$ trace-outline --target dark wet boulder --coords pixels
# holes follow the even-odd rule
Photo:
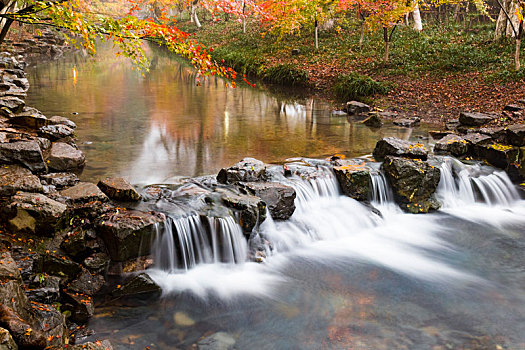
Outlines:
[[[45,273],[49,275],[57,276],[69,281],[75,279],[81,270],[81,265],[71,260],[64,256],[59,256],[49,253],[44,253],[34,260],[33,267],[33,273]]]
[[[93,274],[87,270],[83,269],[77,278],[70,283],[69,288],[70,291],[76,292],[92,296],[99,292],[103,286],[105,282],[104,277],[98,274]]]
[[[47,163],[49,168],[59,172],[64,172],[79,169],[83,167],[85,163],[85,157],[83,153],[78,149],[74,147],[67,143],[61,142],[56,142],[52,144],[50,153],[47,159]]]
[[[225,206],[238,212],[240,216],[240,224],[246,234],[250,234],[256,226],[262,223],[266,218],[266,203],[260,198],[252,195],[238,194],[229,190],[221,189],[217,189],[216,192],[220,194],[220,198],[224,206]]]
[[[77,127],[75,123],[69,119],[65,117],[59,116],[52,116],[52,117],[48,119],[48,124],[53,125],[64,125],[69,127],[70,128],[74,129]]]
[[[481,149],[485,146],[492,144],[493,142],[492,138],[490,136],[479,133],[473,133],[463,136],[463,138],[468,144],[469,146],[469,155],[474,157],[478,157],[480,150]]]
[[[393,122],[394,125],[404,127],[411,128],[419,125],[420,123],[420,118],[416,117],[411,117],[413,118],[396,118]]]
[[[92,230],[88,229],[79,228],[75,230],[67,233],[63,240],[61,244],[61,248],[70,256],[77,261],[81,261],[82,260],[91,254],[97,249],[99,245],[96,241],[97,241],[96,233]]]
[[[37,274],[30,285],[28,290],[26,290],[26,295],[28,296],[29,300],[37,302],[46,304],[50,304],[59,301],[60,297],[60,285],[63,280],[59,277],[55,276],[51,276],[43,274]]]
[[[429,132],[430,136],[435,140],[440,140],[446,136],[454,134],[455,133],[449,130],[432,130],[430,131]]]
[[[371,107],[368,105],[361,102],[355,101],[350,101],[352,102],[347,102],[346,106],[346,110],[348,115],[358,115],[365,114],[371,111]]]
[[[518,112],[524,110],[525,110],[525,107],[517,104],[509,104],[504,107],[504,111],[513,112]]]
[[[74,186],[61,191],[60,194],[65,197],[69,198],[73,203],[85,203],[97,201],[101,202],[105,202],[109,200],[108,198],[95,184],[87,182],[81,182]]]
[[[37,141],[14,141],[16,142],[4,143],[0,143],[0,163],[15,164],[19,164],[24,166],[32,171],[37,173],[46,172],[47,168],[42,155],[41,149]]]
[[[488,145],[478,146],[476,149],[476,156],[481,159],[486,160],[487,162],[495,167],[503,169],[507,169],[509,165],[517,160],[519,155],[520,151],[518,147],[511,146],[498,143],[493,143]]]
[[[13,113],[15,114],[23,111],[25,104],[24,100],[18,97],[12,96],[6,96],[2,98],[0,98],[0,108],[4,107],[8,109]]]
[[[515,124],[510,126],[509,126],[506,131],[507,131],[507,139],[509,144],[516,146],[525,146],[525,124]]]
[[[242,183],[241,186],[250,194],[260,198],[264,201],[273,219],[280,220],[286,220],[291,217],[295,210],[295,205],[294,203],[296,195],[294,188],[275,182],[252,182],[248,183]]]
[[[99,181],[97,186],[110,198],[117,201],[139,201],[141,198],[140,194],[136,191],[134,187],[126,180],[122,178],[106,178],[106,179]]]
[[[251,182],[265,180],[266,165],[262,162],[253,158],[245,158],[239,162],[228,168],[221,169],[217,177],[217,182],[225,184],[239,182]]]
[[[81,344],[71,345],[68,348],[68,350],[113,350],[113,347],[111,343],[107,340],[102,340],[104,341],[98,341],[94,343],[93,342],[89,342]]]
[[[162,291],[160,287],[152,280],[150,276],[145,273],[140,273],[132,278],[121,286],[119,286],[111,293],[115,297],[122,298],[145,299],[157,298],[161,296]]]
[[[104,273],[107,269],[110,263],[110,259],[108,255],[107,254],[102,252],[98,252],[91,255],[84,259],[83,264],[87,269],[93,273]]]
[[[399,139],[394,137],[388,137],[378,141],[375,148],[373,152],[374,157],[380,160],[388,156],[406,157],[409,158],[426,160],[428,152],[426,148],[423,144]]]
[[[5,165],[0,167],[0,196],[10,196],[19,191],[32,192],[42,192],[43,188],[38,177],[32,174],[31,171],[18,165]]]
[[[381,117],[377,114],[371,114],[369,117],[362,121],[363,124],[369,127],[374,128],[379,128],[383,126],[383,123]]]
[[[16,214],[9,221],[9,227],[14,232],[26,232],[39,235],[51,235],[57,231],[63,224],[67,207],[66,205],[51,199],[42,194],[21,192],[13,196],[9,205],[10,211]]]
[[[66,324],[65,316],[54,307],[51,305],[39,303],[32,303],[33,309],[35,316],[35,325],[38,330],[42,332],[46,340],[46,349],[63,349],[68,336],[68,330]]]
[[[9,252],[0,252],[0,280],[6,281],[9,280],[15,280],[21,282],[22,278],[20,272],[16,263]]]
[[[47,341],[45,336],[42,332],[35,328],[32,322],[18,314],[14,309],[6,304],[0,303],[0,326],[5,327],[12,336],[18,346],[22,349],[44,349],[47,345]],[[31,320],[33,319],[31,314]]]
[[[507,133],[507,128],[505,127],[485,127],[479,129],[479,133],[481,134],[490,136],[494,141],[503,143],[507,143],[508,136]]]
[[[370,192],[371,184],[370,169],[363,164],[357,164],[357,165],[336,166],[333,169],[342,191],[345,195],[360,201],[368,201]]]
[[[456,157],[462,156],[468,153],[469,147],[468,142],[460,136],[456,135],[447,135],[436,143],[434,147],[434,154],[445,154],[452,155]]]
[[[60,124],[54,125],[47,125],[39,128],[38,133],[40,136],[47,138],[52,141],[54,141],[65,138],[74,136],[74,130],[68,126]]]
[[[22,111],[18,112],[13,111],[14,114],[9,117],[9,123],[13,124],[26,127],[31,128],[36,130],[46,125],[48,121],[45,115],[43,115],[40,111],[35,108],[29,107],[25,107]]]
[[[94,303],[92,297],[88,295],[71,291],[64,291],[62,294],[62,310],[69,311],[71,315],[70,318],[75,322],[81,323],[85,323],[93,316],[95,308],[94,307]]]
[[[73,173],[51,173],[49,174],[40,175],[40,179],[45,182],[45,184],[49,185],[54,186],[59,189],[76,185],[80,181],[77,175]]]
[[[521,147],[519,150],[519,154],[517,157],[516,161],[512,162],[506,170],[508,174],[510,179],[514,182],[518,184],[523,184],[525,181],[525,147]],[[525,186],[522,186],[521,190],[525,190]]]
[[[39,146],[43,152],[44,152],[50,149],[52,145],[51,141],[49,139],[41,137],[37,137],[36,140],[38,142]]]
[[[17,350],[18,348],[17,344],[16,344],[8,330],[0,327],[0,349],[3,350]]]
[[[477,126],[481,126],[488,123],[496,118],[494,115],[484,113],[474,112],[461,112],[459,117],[459,121],[461,125],[468,126],[476,127]]]
[[[98,234],[103,238],[110,256],[113,261],[124,261],[142,256],[150,253],[152,240],[159,225],[163,224],[166,218],[163,214],[150,212],[145,212],[133,210],[124,210],[113,214],[109,214],[101,219],[96,228]]]
[[[398,203],[404,209],[414,213],[437,210],[439,207],[438,203],[433,200],[432,197],[436,190],[440,180],[440,170],[426,162],[411,159],[387,156],[383,162],[382,167],[394,191],[395,196]]]

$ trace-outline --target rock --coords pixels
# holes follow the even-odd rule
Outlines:
[[[53,141],[68,137],[72,137],[74,134],[74,130],[68,126],[60,124],[55,125],[47,125],[40,128],[38,134]]]
[[[40,147],[42,151],[46,151],[50,149],[52,144],[50,140],[42,137],[37,137],[36,140],[38,142],[39,146]]]
[[[65,117],[59,116],[54,116],[48,119],[48,124],[55,125],[64,125],[69,127],[70,128],[75,129],[77,126],[74,122],[69,119]]]
[[[448,154],[452,155],[456,157],[462,156],[468,153],[469,147],[468,142],[461,137],[457,135],[447,135],[436,143],[434,147],[434,154]]]
[[[263,222],[266,218],[266,203],[259,198],[251,195],[236,194],[228,190],[218,189],[215,191],[220,194],[221,200],[226,207],[238,211],[240,215],[240,224],[246,234],[250,234],[256,226]]]
[[[110,261],[110,260],[109,256],[105,253],[95,253],[84,259],[83,263],[86,268],[93,273],[104,273],[107,269],[109,265]]]
[[[425,212],[436,209],[431,197],[435,192],[440,180],[440,170],[423,161],[396,157],[387,156],[383,162],[382,167],[394,191],[396,199],[402,208],[414,212],[416,207],[417,212]]]
[[[39,235],[49,235],[55,233],[62,226],[67,206],[61,203],[51,199],[42,194],[22,192],[14,196],[9,206],[10,209],[16,211],[16,216],[9,220],[10,227],[14,232],[23,231]],[[31,222],[30,226],[25,224]],[[28,215],[33,219],[31,220]]]
[[[44,161],[40,147],[37,141],[15,141],[17,142],[4,143],[0,143],[0,163],[15,164],[23,165],[32,171],[38,173],[48,171]]]
[[[20,99],[19,97],[11,96],[6,96],[2,98],[0,98],[0,108],[4,107],[9,109],[14,114],[22,112],[24,108],[25,104],[24,100]]]
[[[17,191],[32,192],[42,192],[43,188],[37,176],[33,175],[29,170],[18,165],[8,165],[4,166],[0,166],[0,196],[13,196]]]
[[[485,135],[478,133],[471,133],[473,134],[468,134],[463,137],[463,138],[469,145],[469,153],[472,155],[476,156],[478,152],[477,151],[478,147],[491,144],[493,142],[491,137],[487,135]]]
[[[234,346],[236,342],[234,338],[230,334],[223,332],[218,332],[199,341],[197,345],[198,350],[231,350],[235,348]]]
[[[515,104],[510,104],[504,107],[504,111],[514,112],[518,112],[524,110],[525,110],[525,107]]]
[[[52,173],[50,174],[40,175],[40,179],[44,181],[48,185],[54,186],[59,189],[76,185],[80,181],[77,175],[73,173]]]
[[[256,196],[263,200],[268,208],[273,219],[280,220],[286,220],[291,217],[295,210],[295,205],[294,203],[296,195],[295,190],[291,187],[275,182],[251,182],[249,183],[243,183],[242,186],[247,190],[249,194]]]
[[[525,124],[515,124],[510,126],[509,126],[506,131],[507,131],[507,139],[509,144],[516,146],[525,146]]]
[[[446,136],[454,134],[454,132],[448,130],[444,131],[436,130],[432,130],[428,132],[432,138],[436,140],[439,140],[445,137]]]
[[[369,127],[374,128],[378,128],[382,127],[383,123],[380,116],[377,114],[371,114],[369,117],[362,121],[363,124]]]
[[[94,240],[90,238],[88,233],[84,229],[80,228],[72,232],[68,232],[61,244],[61,247],[66,253],[77,261],[82,260],[94,252],[92,243]],[[92,235],[95,235],[94,231]]]
[[[75,279],[80,272],[81,268],[80,264],[68,259],[63,256],[61,257],[53,255],[49,253],[44,253],[35,260],[33,264],[33,272],[38,273],[46,273],[50,275],[58,276],[67,280],[71,280]]]
[[[69,290],[80,293],[92,296],[96,294],[103,286],[105,282],[104,277],[100,275],[96,274],[94,275],[87,270],[83,269],[79,276],[74,280],[70,283]]]
[[[113,350],[113,348],[111,344],[108,340],[104,340],[102,341],[98,341],[95,343],[91,342],[83,343],[84,344],[70,345],[67,350]]]
[[[456,130],[459,125],[460,127],[459,119],[452,119],[445,122],[445,128],[448,130]]]
[[[30,300],[46,304],[50,304],[56,302],[60,299],[60,288],[61,278],[56,276],[49,276],[42,274],[38,274],[40,275],[35,276],[32,283],[30,285],[30,289],[26,290],[26,294]]]
[[[33,315],[29,314],[28,313],[27,318],[20,315],[11,307],[4,303],[0,303],[0,324],[8,329],[17,344],[23,349],[43,349],[47,347],[47,342],[43,333],[36,329],[30,320],[33,320]],[[27,306],[29,311],[30,306]]]
[[[371,184],[370,169],[363,165],[348,165],[344,166],[337,166],[333,168],[335,174],[343,193],[347,196],[360,201],[367,201],[369,198]]]
[[[115,289],[111,294],[115,297],[120,297],[142,299],[159,298],[162,292],[161,288],[152,280],[150,276],[145,273],[140,273],[127,282],[119,288]]]
[[[86,182],[81,182],[76,185],[67,189],[61,191],[60,194],[65,197],[68,197],[72,202],[77,203],[86,203],[96,201],[105,202],[109,200],[108,198],[95,184]]]
[[[519,150],[519,154],[514,162],[510,163],[506,170],[508,174],[510,179],[515,183],[521,186],[521,190],[525,193],[525,184],[524,186],[525,180],[525,147],[521,147]],[[525,198],[523,195],[522,198]]]
[[[4,329],[5,328],[0,328],[0,350],[15,350],[19,349],[12,337],[8,330]]]
[[[103,238],[110,256],[113,261],[124,261],[151,253],[150,252],[153,235],[155,234],[157,225],[165,221],[165,217],[163,214],[142,212],[134,210],[130,210],[116,213],[100,221],[97,225],[97,232]]]
[[[98,182],[98,187],[110,198],[119,201],[137,201],[141,199],[141,196],[129,182],[122,178],[107,178]]]
[[[65,316],[56,309],[53,306],[39,303],[33,304],[33,310],[35,314],[35,328],[41,332],[46,340],[46,349],[64,349],[68,335],[68,331],[66,325]]]
[[[225,184],[229,183],[242,182],[251,182],[264,180],[265,178],[266,165],[262,162],[258,160],[251,158],[245,158],[229,168],[221,169],[217,177],[217,182]]]
[[[291,51],[291,55],[294,56],[296,56],[300,54],[300,49],[292,49]]]
[[[426,148],[423,144],[411,142],[403,140],[393,137],[388,137],[378,141],[375,148],[373,152],[374,157],[378,159],[382,159],[386,156],[394,156],[403,157],[426,160],[428,152]]]
[[[46,125],[48,121],[46,117],[38,110],[34,108],[30,107],[25,107],[22,111],[18,112],[13,111],[14,115],[9,118],[10,123],[22,126],[31,128],[36,130]]]
[[[490,127],[486,128],[480,128],[478,133],[490,136],[495,141],[503,143],[507,143],[507,128],[501,127]]]
[[[94,312],[94,305],[92,297],[81,293],[77,293],[70,291],[64,291],[62,294],[62,302],[63,300],[62,310],[71,312],[71,319],[76,322],[81,323],[85,323],[93,316]]]
[[[47,158],[47,162],[50,169],[61,172],[73,170],[82,168],[85,163],[85,157],[81,151],[66,143],[62,142],[56,142],[52,144],[52,145],[49,157]]]
[[[16,263],[9,252],[0,252],[0,280],[4,281],[11,280],[15,280],[21,282],[22,278],[20,272]]]
[[[473,112],[461,112],[459,117],[459,121],[461,125],[468,126],[481,126],[488,123],[494,119],[495,119],[495,116],[493,115],[483,113]]]
[[[512,163],[518,159],[519,152],[519,148],[507,145],[497,143],[493,143],[488,145],[478,146],[476,149],[476,156],[487,161],[490,164],[498,168],[505,169]]]
[[[411,128],[419,125],[420,123],[420,118],[416,117],[412,117],[414,118],[398,118],[393,121],[393,124],[399,126]]]
[[[371,107],[370,106],[360,102],[356,101],[350,101],[352,102],[347,102],[346,106],[346,110],[349,116],[350,115],[356,115],[365,114],[371,111]]]

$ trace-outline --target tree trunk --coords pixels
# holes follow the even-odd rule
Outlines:
[[[414,29],[420,32],[423,30],[422,22],[421,17],[420,11],[418,5],[416,5],[413,11],[414,25]]]
[[[362,44],[363,46],[364,39],[366,28],[366,23],[367,22],[363,21],[361,27],[361,31],[360,36],[359,45],[360,51],[362,48]]]
[[[455,5],[453,18],[455,23],[457,23],[459,20],[459,16],[461,8],[461,4],[459,2]]]
[[[245,0],[243,0],[242,3],[242,13],[243,17],[242,22],[243,33],[246,33],[246,24],[245,9],[246,5]]]
[[[508,7],[509,3],[510,5],[511,0],[502,0],[502,4],[505,9],[501,8],[500,9],[498,17],[496,21],[496,25],[494,39],[495,41],[500,40],[506,35],[507,23],[508,21],[506,16],[505,11]]]
[[[384,55],[383,59],[385,64],[387,64],[389,60],[389,56],[390,44],[388,33],[388,27],[387,29],[385,26],[383,35],[384,37]]]
[[[507,10],[507,14],[508,12],[510,19],[511,17],[511,23],[507,23],[506,30],[506,36],[509,37],[515,37],[515,34],[512,28],[513,25],[515,29],[516,28],[519,28],[520,23],[520,19],[518,15],[517,14],[519,7],[518,1],[514,0],[515,1],[509,1],[509,4]]]
[[[514,56],[515,62],[515,70],[518,71],[519,71],[521,67],[520,62],[520,53],[521,39],[519,38],[516,39],[516,43],[515,58]]]
[[[315,21],[315,48],[318,49],[319,47],[318,30],[318,22],[316,18]]]

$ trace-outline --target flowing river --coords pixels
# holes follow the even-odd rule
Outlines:
[[[198,343],[200,349],[525,349],[525,203],[504,173],[480,164],[465,165],[450,157],[440,157],[441,179],[437,194],[444,207],[435,214],[415,215],[402,213],[392,201],[392,194],[380,171],[373,176],[372,208],[342,195],[330,170],[311,182],[292,177],[284,182],[297,190],[296,211],[289,221],[266,220],[260,227],[261,235],[273,243],[263,264],[246,260],[247,244],[234,217],[205,218],[190,214],[170,217],[166,230],[160,230],[153,253],[158,264],[147,272],[163,289],[163,299],[143,305],[100,304],[88,326],[96,332],[86,339],[109,339],[117,349],[187,349]],[[77,135],[88,162],[82,178],[93,181],[106,176],[123,176],[136,184],[168,183],[180,177],[212,174],[248,155],[266,162],[281,162],[290,157],[323,158],[336,152],[359,157],[370,153],[380,137],[425,138],[425,126],[413,131],[388,125],[377,132],[331,111],[327,104],[314,100],[298,100],[250,88],[226,89],[221,81],[213,79],[198,87],[192,70],[158,52],[149,52],[154,58],[151,72],[142,77],[124,61],[115,58],[105,49],[96,61],[76,58],[40,65],[29,71],[32,89],[26,102],[50,116],[56,114],[68,116],[78,124]],[[219,251],[213,239],[228,240],[230,244]],[[213,227],[210,242],[205,234],[205,226]]]

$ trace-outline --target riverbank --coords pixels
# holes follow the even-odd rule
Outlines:
[[[384,65],[382,61],[382,36],[377,32],[367,33],[361,48],[359,42],[359,30],[350,26],[320,32],[320,47],[317,51],[307,29],[301,37],[285,36],[281,41],[260,29],[258,23],[248,23],[247,33],[242,33],[242,27],[239,23],[206,21],[199,30],[191,23],[178,23],[182,29],[195,34],[195,39],[205,45],[213,48],[212,57],[243,74],[272,83],[281,83],[287,85],[305,86],[309,93],[333,100],[335,106],[339,102],[347,102],[339,96],[362,95],[359,97],[383,110],[394,108],[406,116],[417,116],[426,122],[441,123],[457,118],[460,111],[499,112],[507,105],[525,97],[524,70],[515,73],[511,68],[512,46],[510,42],[492,42],[493,23],[473,25],[467,28],[462,25],[428,25],[421,34],[401,25],[394,35],[390,64]],[[523,122],[523,116],[519,116],[514,122]],[[374,86],[367,77],[379,82]],[[376,92],[388,91],[384,96]]]

